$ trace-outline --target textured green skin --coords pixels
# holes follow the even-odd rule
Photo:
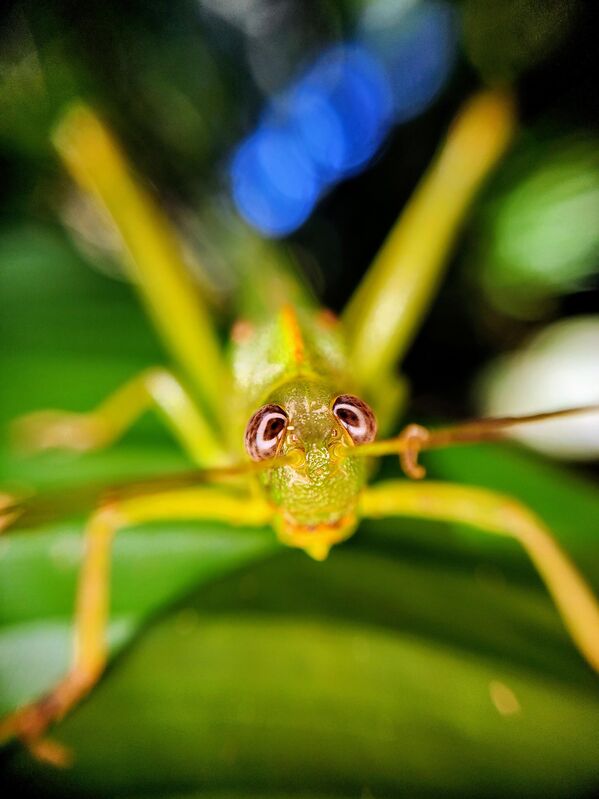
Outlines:
[[[262,482],[272,502],[282,511],[289,522],[304,526],[337,523],[340,519],[353,517],[356,501],[366,479],[364,459],[336,456],[335,445],[353,447],[343,427],[338,423],[331,410],[331,405],[340,392],[324,381],[297,379],[278,387],[267,399],[282,406],[289,415],[291,431],[288,430],[279,453],[286,454],[298,447],[305,452],[305,462],[300,470],[289,466],[274,469],[263,476]]]
[[[306,531],[318,525],[337,525],[349,534],[355,525],[354,513],[358,498],[366,480],[366,466],[362,458],[340,457],[339,453],[354,446],[348,434],[332,413],[332,404],[339,394],[355,392],[356,388],[349,375],[340,325],[318,312],[304,310],[293,313],[301,336],[302,358],[297,360],[296,340],[291,336],[282,311],[269,321],[255,324],[245,340],[235,345],[233,350],[234,396],[243,398],[246,410],[240,414],[245,423],[258,408],[267,403],[276,403],[286,411],[289,417],[289,425],[277,454],[285,455],[298,450],[306,454],[302,465],[275,468],[261,475],[260,483],[268,499],[277,509],[277,527],[290,531],[296,526]]]
[[[264,404],[277,386],[295,379],[309,377],[329,382],[336,388],[347,391],[352,388],[347,361],[345,343],[340,323],[323,316],[321,310],[303,309],[299,310],[293,309],[301,333],[304,355],[302,363],[297,362],[284,322],[284,313],[280,310],[267,319],[249,320],[248,324],[251,330],[242,340],[233,343],[232,360],[235,393],[243,404],[243,410],[248,418],[260,405]]]

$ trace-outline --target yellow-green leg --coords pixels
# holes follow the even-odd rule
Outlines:
[[[138,375],[117,390],[94,410],[88,413],[77,413],[49,410],[32,413],[18,420],[14,425],[15,440],[25,449],[36,451],[57,448],[86,451],[105,447],[121,437],[144,412],[152,408],[159,412],[178,441],[199,466],[213,466],[224,465],[230,461],[228,454],[207,421],[181,383],[172,373],[163,368],[151,368]]]
[[[471,525],[485,532],[514,538],[524,547],[545,583],[577,648],[593,669],[599,673],[599,605],[590,588],[575,566],[561,549],[543,522],[530,510],[513,498],[482,488],[445,483],[431,482],[417,484],[406,481],[390,481],[372,487],[364,493],[361,503],[361,513],[367,517],[406,516],[434,519]]]
[[[461,225],[475,195],[508,146],[515,130],[515,111],[512,98],[499,89],[480,92],[466,103],[454,121],[441,149],[391,231],[365,276],[350,300],[343,314],[353,375],[375,404],[388,404],[387,385],[406,352],[433,299]]]
[[[115,534],[123,528],[161,519],[209,519],[247,526],[258,526],[270,521],[271,509],[262,500],[212,487],[201,487],[129,499],[99,509],[90,519],[85,531],[86,547],[79,583],[76,602],[73,661],[70,670],[51,692],[39,700],[15,711],[0,722],[0,742],[16,736],[22,740],[37,757],[61,766],[68,762],[68,753],[59,745],[43,737],[48,727],[65,716],[93,687],[99,679],[106,665],[107,649],[106,633],[109,614],[111,547]]]

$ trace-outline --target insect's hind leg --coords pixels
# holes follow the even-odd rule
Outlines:
[[[482,488],[446,483],[430,482],[417,484],[405,481],[389,481],[372,487],[364,493],[361,508],[363,515],[371,517],[394,516],[407,516],[434,519],[471,525],[485,532],[514,538],[524,547],[545,583],[577,648],[593,669],[599,673],[599,605],[586,581],[560,547],[542,521],[529,509],[513,498]]]
[[[147,409],[154,408],[159,412],[178,441],[200,467],[225,465],[229,460],[227,453],[217,436],[179,380],[168,370],[158,367],[145,370],[118,389],[95,409],[87,413],[79,413],[51,410],[35,412],[17,420],[12,427],[17,445],[28,451],[36,451],[59,448],[69,449],[84,452],[105,447],[121,437]]]
[[[110,566],[112,544],[115,534],[125,527],[161,519],[210,519],[248,526],[258,526],[270,521],[271,509],[260,500],[214,487],[200,487],[129,499],[101,508],[91,518],[85,531],[86,549],[78,586],[74,627],[74,654],[70,671],[46,696],[17,710],[0,721],[0,743],[15,736],[21,739],[37,758],[59,765],[67,765],[69,758],[68,752],[56,743],[43,737],[49,725],[64,717],[97,683],[105,667],[108,653],[106,635],[109,614]]]

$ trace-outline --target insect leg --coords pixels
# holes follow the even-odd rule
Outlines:
[[[262,501],[243,494],[228,492],[216,487],[201,487],[134,498],[100,508],[90,519],[85,531],[86,549],[78,586],[74,627],[74,655],[70,671],[46,696],[15,711],[0,722],[0,742],[16,736],[21,739],[38,758],[60,765],[66,765],[69,755],[60,745],[43,737],[48,727],[65,716],[97,683],[105,667],[108,654],[106,636],[109,613],[110,571],[111,548],[115,534],[124,528],[159,519],[176,520],[211,519],[244,526],[259,526],[269,521],[271,514],[269,506]]]
[[[381,378],[393,373],[397,363],[402,359],[432,301],[453,244],[475,193],[503,153],[511,138],[515,127],[513,102],[508,95],[499,91],[486,91],[472,98],[457,117],[440,152],[391,231],[365,277],[346,307],[343,318],[349,342],[349,355],[356,378],[376,406]]]
[[[50,410],[32,413],[14,423],[15,438],[25,449],[36,450],[63,448],[84,451],[104,447],[116,440],[149,408],[157,409],[176,438],[199,466],[225,465],[230,459],[226,451],[207,421],[178,379],[170,372],[162,368],[153,368],[145,371],[118,389],[93,411],[88,413],[75,413]]]
[[[61,119],[54,133],[53,142],[64,163],[79,186],[97,201],[118,232],[125,254],[123,263],[153,322],[166,347],[201,398],[211,417],[225,428],[227,421],[223,416],[222,396],[228,385],[220,344],[207,303],[187,267],[182,246],[169,220],[151,193],[137,178],[118,142],[101,118],[89,106],[79,103],[70,107]]]
[[[484,532],[513,538],[519,542],[527,552],[549,591],[569,633],[579,651],[593,669],[599,673],[599,605],[586,581],[569,558],[561,549],[549,530],[533,512],[514,498],[482,488],[448,483],[432,482],[415,484],[407,481],[388,481],[372,487],[364,493],[361,508],[363,515],[370,517],[392,516],[397,515],[433,519],[471,525]]]

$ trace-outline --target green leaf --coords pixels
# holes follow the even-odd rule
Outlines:
[[[385,580],[386,558],[364,547],[350,546],[336,551],[325,565],[312,563],[299,553],[264,565],[199,592],[154,628],[113,668],[91,698],[56,731],[61,740],[74,748],[76,759],[73,769],[58,773],[31,762],[25,753],[15,754],[6,766],[15,785],[44,785],[58,795],[84,796],[91,787],[100,796],[200,795],[269,796],[457,796],[491,794],[571,796],[592,784],[598,766],[599,695],[594,681],[578,680],[576,667],[568,680],[549,676],[514,659],[509,650],[501,657],[479,651],[474,631],[471,647],[405,629],[403,607],[415,585],[404,588],[400,580],[409,567],[395,571],[396,583]],[[452,582],[465,588],[473,580],[467,567],[449,578],[428,565],[417,569],[421,582],[416,598],[423,603],[431,590],[439,597]],[[487,624],[501,641],[510,614],[497,605],[487,610]],[[456,595],[448,594],[443,623],[451,632],[453,615],[463,611]],[[326,597],[338,597],[332,613],[327,610]],[[520,606],[525,611],[530,597],[523,591]]]

